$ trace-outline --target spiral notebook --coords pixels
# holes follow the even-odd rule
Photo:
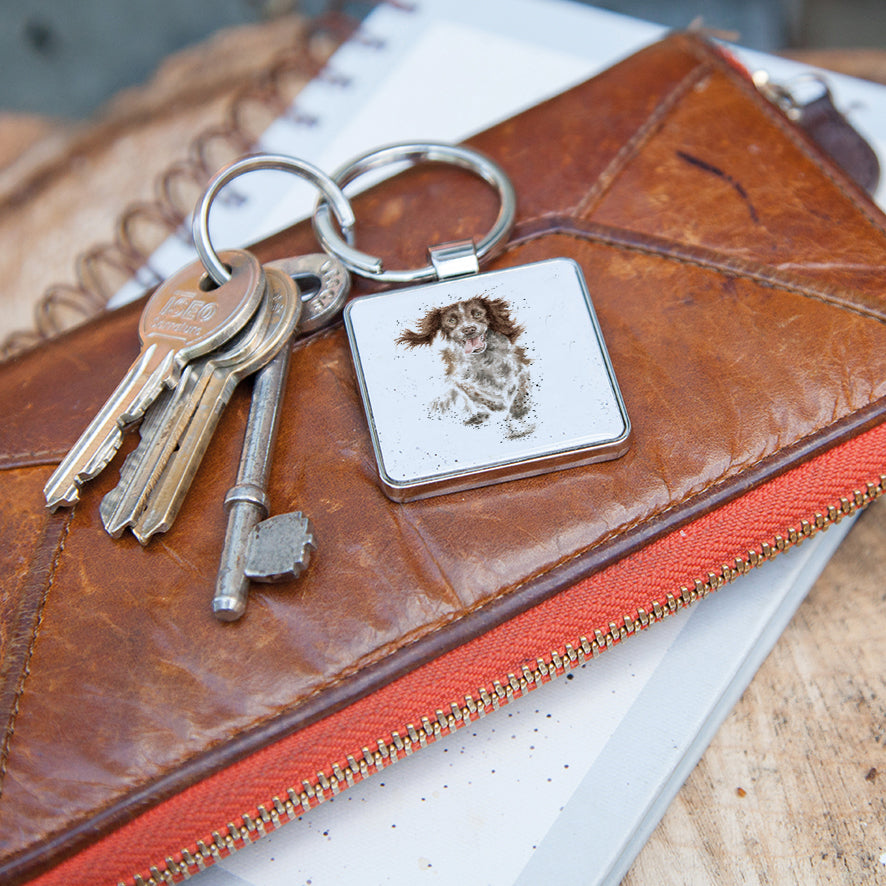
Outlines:
[[[436,881],[496,884],[533,884],[568,877],[586,884],[617,884],[852,523],[850,519],[737,581],[700,606],[685,610],[635,641],[619,645],[607,654],[364,782],[195,877],[204,886],[298,884],[355,884]],[[298,155],[330,171],[361,151],[402,140],[458,140],[589,77],[663,35],[661,27],[577,4],[552,0],[421,0],[377,7],[353,38],[337,51],[326,70],[298,95],[297,107],[270,126],[258,146],[264,150]],[[315,198],[308,188],[281,180],[278,173],[258,173],[239,180],[212,212],[211,229],[216,246],[235,246],[257,240],[309,214]],[[886,95],[882,87],[828,73],[827,78],[835,99],[883,158],[886,154]],[[167,275],[195,257],[184,232],[169,239],[111,302],[116,305],[137,296],[154,277]],[[737,48],[740,59],[751,69],[766,68],[774,79],[784,81],[806,69],[796,64]]]

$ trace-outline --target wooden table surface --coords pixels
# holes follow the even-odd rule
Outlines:
[[[863,514],[724,724],[628,874],[624,884],[863,884],[886,883],[886,514],[886,501],[880,500]],[[211,43],[171,59],[151,85],[118,98],[98,121],[77,127],[57,122],[0,114],[0,338],[11,330],[30,327],[34,302],[51,283],[73,281],[76,257],[93,244],[112,241],[115,221],[126,204],[153,197],[157,174],[184,155],[195,134],[224,123],[234,92],[302,33],[303,21],[291,18],[216,36]],[[886,82],[884,55],[850,53],[805,59]]]

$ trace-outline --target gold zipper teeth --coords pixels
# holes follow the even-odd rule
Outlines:
[[[575,644],[566,643],[562,650],[552,650],[546,658],[536,658],[535,669],[524,663],[519,674],[509,673],[504,680],[495,680],[490,688],[481,687],[458,703],[451,702],[449,712],[437,709],[433,717],[421,716],[420,725],[406,724],[405,735],[393,730],[390,740],[378,739],[376,751],[363,746],[359,756],[348,754],[344,768],[337,762],[317,774],[315,783],[303,780],[301,789],[289,787],[284,800],[275,795],[269,803],[258,806],[255,812],[240,815],[241,826],[229,821],[224,832],[214,831],[209,842],[202,840],[179,852],[180,861],[167,856],[162,870],[152,865],[148,880],[137,874],[130,882],[136,886],[159,886],[180,881],[280,826],[286,820],[294,820],[310,809],[403,757],[470,722],[576,667],[632,634],[685,608],[741,575],[863,508],[882,495],[886,489],[886,473],[877,483],[868,483],[865,490],[855,490],[851,497],[843,497],[834,505],[778,535],[730,563],[721,564],[720,570],[681,588],[678,594],[668,593],[663,601],[653,600],[649,605],[623,617],[622,623],[610,622],[607,631],[595,629],[593,639],[582,635]]]

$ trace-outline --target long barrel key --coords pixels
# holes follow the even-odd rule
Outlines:
[[[296,326],[303,305],[296,284],[282,272],[269,269],[266,276],[272,315],[270,325],[264,338],[239,363],[215,367],[208,379],[198,406],[177,448],[171,455],[152,490],[148,494],[144,509],[132,526],[133,533],[142,544],[146,544],[152,535],[169,529],[178,513],[223,411],[239,382],[268,363],[290,339]]]
[[[232,249],[224,257],[233,274],[228,282],[215,288],[204,285],[207,278],[203,265],[198,261],[182,269],[159,286],[144,308],[139,325],[141,352],[113,393],[50,477],[43,490],[49,509],[75,504],[79,497],[79,487],[104,469],[121,445],[123,428],[140,418],[164,388],[176,384],[182,369],[189,361],[212,350],[238,332],[252,316],[264,293],[264,275],[259,263],[250,253]]]
[[[225,497],[228,521],[212,607],[215,616],[224,621],[235,621],[245,612],[250,580],[268,582],[297,577],[307,566],[315,541],[310,521],[298,511],[267,518],[269,511],[267,489],[272,453],[277,433],[291,349],[286,347],[257,375],[236,482]],[[342,262],[324,254],[313,254],[269,263],[266,267],[269,274],[280,269],[307,290],[315,279],[320,288],[306,299],[299,329],[303,332],[313,331],[329,323],[343,308],[349,289],[349,277]]]

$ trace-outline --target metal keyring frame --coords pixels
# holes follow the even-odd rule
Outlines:
[[[436,162],[452,164],[478,175],[498,192],[501,202],[499,214],[492,228],[476,245],[475,251],[478,262],[490,256],[507,237],[513,227],[516,211],[516,194],[508,177],[498,165],[482,154],[469,148],[441,143],[408,143],[388,146],[365,153],[338,170],[332,176],[337,185],[343,188],[365,173],[395,163],[417,164],[421,162]],[[416,283],[437,279],[437,272],[433,264],[410,270],[385,270],[381,259],[352,248],[353,238],[348,230],[342,226],[347,242],[335,229],[331,220],[328,203],[321,201],[316,207],[313,220],[315,234],[325,250],[340,259],[349,270],[362,276],[385,282],[398,283]]]
[[[212,202],[223,187],[242,174],[259,170],[279,170],[293,173],[317,187],[325,199],[325,206],[331,205],[337,220],[349,242],[353,242],[354,213],[347,198],[339,187],[326,173],[306,161],[285,155],[269,154],[257,154],[234,162],[221,169],[209,184],[194,215],[192,223],[192,234],[196,250],[206,270],[217,284],[222,285],[231,278],[230,270],[223,264],[211,242],[208,227],[208,217]]]

